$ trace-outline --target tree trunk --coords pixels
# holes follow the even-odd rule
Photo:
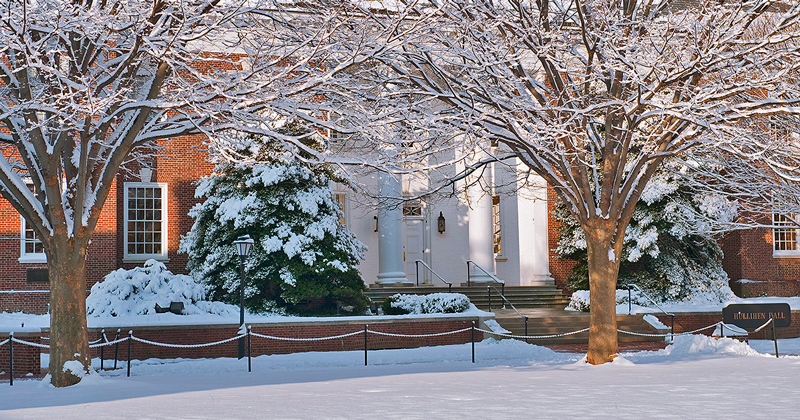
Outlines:
[[[72,252],[64,259],[57,253],[66,249],[60,249],[48,255],[48,261],[50,285],[50,312],[51,316],[50,331],[50,358],[49,367],[52,384],[57,387],[66,387],[80,382],[81,378],[91,367],[91,357],[88,343],[86,309],[86,262],[85,248],[78,252]],[[83,372],[75,372],[76,364],[64,365],[74,361],[79,362]]]
[[[621,249],[616,249],[608,239],[612,234],[595,229],[591,231],[585,230],[587,243],[590,299],[590,324],[587,362],[593,364],[603,364],[611,361],[617,356],[619,348],[618,343],[616,315],[616,286],[620,260]],[[613,250],[613,254],[608,251]]]

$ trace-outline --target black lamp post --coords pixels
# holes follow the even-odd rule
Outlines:
[[[239,334],[243,334],[247,331],[244,325],[244,284],[245,280],[244,263],[249,254],[254,242],[254,240],[248,235],[244,235],[239,237],[234,241],[240,261],[240,274],[241,278],[240,283],[240,325]],[[238,339],[238,358],[241,359],[245,356],[245,345],[244,336]]]

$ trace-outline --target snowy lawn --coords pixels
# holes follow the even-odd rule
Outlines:
[[[776,359],[734,340],[696,336],[678,338],[675,344],[657,352],[626,353],[610,365],[592,366],[582,363],[583,355],[556,353],[545,348],[511,340],[487,340],[476,345],[477,364],[470,363],[470,345],[463,345],[401,350],[371,351],[365,368],[362,352],[340,352],[263,356],[253,359],[253,373],[246,373],[246,360],[225,359],[205,360],[150,360],[133,362],[131,379],[124,376],[124,369],[90,376],[77,386],[65,389],[55,389],[35,380],[18,380],[13,387],[0,383],[0,419],[76,419],[99,418],[145,419],[300,419],[321,418],[332,419],[547,418],[641,419],[646,418],[797,418],[800,413],[800,399],[795,398],[800,380],[800,356],[785,356]],[[780,340],[781,353],[800,348],[800,339]],[[759,351],[770,351],[772,342],[754,342]]]

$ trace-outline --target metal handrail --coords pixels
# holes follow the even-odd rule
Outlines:
[[[488,300],[488,311],[491,311],[491,289],[495,289],[495,290],[504,302],[511,306],[511,307],[517,314],[519,316],[524,319],[525,334],[526,338],[525,341],[528,342],[527,335],[528,337],[528,316],[521,314],[513,304],[494,286],[489,285],[487,286]],[[505,310],[505,305],[504,303],[503,308]]]
[[[471,286],[470,273],[470,264],[474,265],[474,266],[482,271],[495,282],[502,285],[502,289],[504,290],[505,282],[496,277],[495,275],[490,273],[478,264],[471,260],[467,260],[466,265],[467,263],[467,286],[469,287]]]
[[[640,293],[657,308],[664,314],[671,317],[670,336],[670,340],[671,342],[674,335],[674,322],[675,314],[668,312],[659,306],[642,288],[637,285],[633,284],[626,284],[629,293],[628,300],[628,304],[629,308],[628,313],[630,316],[632,308],[631,287],[636,288],[639,293]]]
[[[421,260],[415,260],[416,268],[416,286],[419,286],[419,279],[420,275],[419,264],[421,264],[431,273],[443,282],[448,285],[448,292],[452,292],[452,283],[448,282],[445,280],[429,266],[425,262]]]

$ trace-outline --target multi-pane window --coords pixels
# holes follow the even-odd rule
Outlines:
[[[21,222],[20,227],[21,248],[20,251],[20,262],[46,262],[46,257],[43,245],[33,229],[26,221],[24,217],[20,217]],[[29,182],[29,179],[26,179],[29,188],[36,194],[34,190],[33,184]]]
[[[775,254],[789,254],[798,253],[798,227],[790,218],[782,214],[776,214],[773,214],[773,249]]]
[[[24,241],[24,254],[44,254],[44,250],[42,242],[38,239],[34,230],[27,224],[23,217]]]
[[[502,222],[501,217],[500,196],[492,196],[492,213],[493,235],[493,247],[495,255],[502,255]]]
[[[408,201],[403,203],[402,216],[408,218],[420,218],[423,216],[423,212],[422,203],[416,199],[412,201]]]
[[[334,129],[327,129],[327,134],[329,141],[334,142],[342,140],[349,136],[346,134]],[[330,113],[329,118],[331,122],[339,123],[341,120],[341,116],[336,113]]]
[[[25,219],[21,217],[21,245],[20,262],[42,262],[46,261],[46,258],[43,245],[41,241],[37,236],[35,232],[27,223]]]
[[[167,253],[166,244],[166,185],[150,183],[127,183],[126,188],[125,213],[125,253],[128,258],[153,258],[166,257]]]
[[[334,142],[344,140],[347,136],[347,135],[339,131],[332,129],[328,129],[328,136],[329,140]]]
[[[334,192],[333,195],[333,199],[337,202],[342,213],[339,218],[340,225],[347,226],[347,194],[340,192]]]

